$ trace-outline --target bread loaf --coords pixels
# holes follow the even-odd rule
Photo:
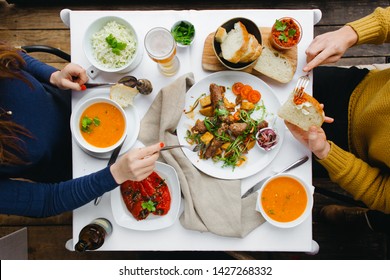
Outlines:
[[[282,83],[287,83],[293,79],[294,73],[294,68],[292,64],[289,59],[278,52],[273,50],[268,47],[264,46],[262,51],[253,69],[258,72],[275,80]]]
[[[323,124],[325,116],[324,112],[319,103],[315,98],[304,92],[301,98],[295,99],[293,93],[291,93],[288,98],[285,102],[279,109],[277,114],[281,118],[301,128],[307,132],[311,126],[315,126],[319,127]]]
[[[121,107],[125,108],[133,104],[133,100],[134,98],[139,92],[137,88],[133,88],[128,86],[126,86],[123,84],[116,84],[110,88],[110,99],[111,99],[118,103]]]

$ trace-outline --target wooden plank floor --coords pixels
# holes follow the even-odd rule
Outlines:
[[[4,215],[0,215],[0,237],[24,227],[28,227],[28,241],[29,259],[314,259],[386,259],[390,257],[389,252],[388,237],[383,234],[367,232],[350,232],[331,227],[318,220],[317,215],[322,206],[341,202],[315,193],[315,205],[313,211],[313,238],[320,244],[320,252],[316,255],[308,255],[304,253],[284,252],[90,252],[82,254],[67,251],[64,246],[65,242],[72,236],[72,212],[67,213],[54,217],[43,219],[38,219]],[[121,4],[127,1],[110,0],[110,6],[104,6],[104,2],[99,0],[93,1],[51,1],[57,4],[49,4],[42,0],[28,1],[8,1],[0,0],[0,38],[16,46],[35,44],[51,45],[67,52],[70,51],[69,29],[63,24],[59,17],[60,9],[67,8],[75,10],[138,10],[171,9],[175,10],[188,9],[240,9],[253,8],[320,9],[323,14],[321,21],[315,27],[315,35],[337,29],[345,23],[359,18],[370,13],[378,6],[385,7],[390,5],[389,1],[283,1],[257,1],[250,0],[243,3],[237,0],[213,1],[189,1],[185,5],[179,1],[164,1],[164,5],[154,1],[144,0],[142,4]],[[343,65],[386,63],[390,55],[389,46],[370,46],[353,47],[338,64]],[[66,62],[53,56],[41,55],[33,55],[38,58],[57,67],[62,67]],[[326,180],[314,178],[313,182],[316,187],[325,187],[339,193],[343,193],[338,187]]]

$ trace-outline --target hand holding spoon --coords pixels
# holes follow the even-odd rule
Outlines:
[[[147,95],[149,94],[154,90],[150,81],[146,79],[139,79],[139,80],[133,76],[124,76],[116,83],[111,82],[99,83],[86,83],[85,85],[87,89],[96,87],[105,86],[112,86],[118,83],[127,86],[134,88],[135,87],[137,88],[140,94]]]

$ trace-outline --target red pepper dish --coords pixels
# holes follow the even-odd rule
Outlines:
[[[169,212],[171,204],[171,197],[168,185],[163,178],[162,178],[155,172],[154,172],[142,181],[127,181],[121,184],[120,188],[122,197],[125,204],[130,213],[133,215],[136,220],[143,220],[147,218],[150,213],[160,216],[166,215]]]
[[[278,50],[286,50],[290,49],[295,46],[300,42],[302,35],[302,29],[299,23],[295,19],[288,17],[287,17],[276,20],[271,30],[270,38],[270,42],[273,47]]]

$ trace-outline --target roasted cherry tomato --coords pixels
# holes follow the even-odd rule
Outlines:
[[[249,85],[244,85],[241,89],[241,95],[243,99],[247,99],[248,98],[248,94],[254,89]]]
[[[255,104],[259,102],[261,98],[261,96],[260,92],[256,90],[251,90],[253,91],[250,91],[247,97],[247,100],[252,103]]]
[[[237,83],[234,83],[232,87],[232,91],[235,95],[239,95],[241,94],[241,90],[244,85],[244,84],[240,82],[235,82]]]

